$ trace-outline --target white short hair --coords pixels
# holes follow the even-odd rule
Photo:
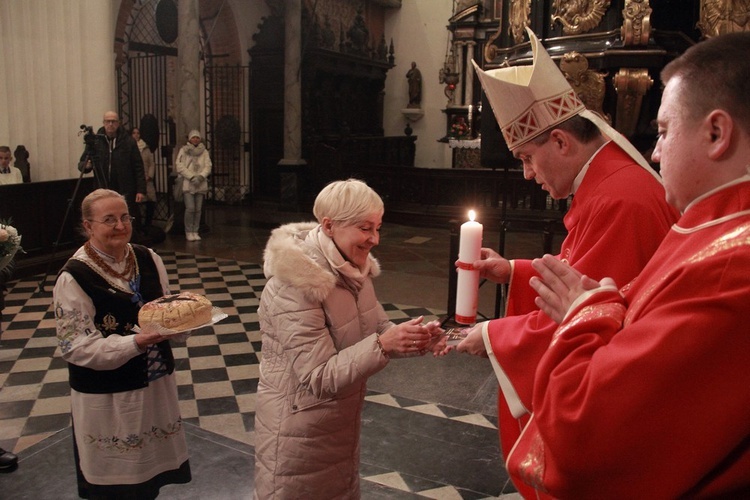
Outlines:
[[[316,198],[312,212],[320,224],[325,216],[334,221],[350,224],[356,223],[375,213],[382,213],[384,209],[383,201],[379,195],[364,182],[356,179],[341,180],[332,182],[322,189]]]

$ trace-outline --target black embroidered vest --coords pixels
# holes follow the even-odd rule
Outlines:
[[[92,299],[96,311],[94,323],[105,338],[114,333],[124,336],[135,334],[130,329],[136,324],[140,306],[132,301],[133,293],[121,291],[113,287],[95,271],[82,261],[71,259],[60,270],[69,272],[86,294]],[[96,370],[68,363],[70,387],[82,393],[94,393],[99,394],[121,392],[142,388],[148,386],[147,353],[143,353],[134,357],[118,368],[111,370]],[[144,303],[163,296],[157,268],[147,248],[143,246],[132,244],[141,277],[141,292]],[[168,374],[174,372],[174,360],[169,341],[165,340],[157,345],[161,355],[165,359]]]

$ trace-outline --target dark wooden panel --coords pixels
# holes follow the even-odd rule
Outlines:
[[[0,186],[0,217],[4,219],[12,218],[13,224],[22,236],[22,246],[26,253],[16,255],[16,276],[26,276],[45,271],[51,262],[52,271],[56,271],[59,267],[84,240],[76,231],[80,224],[80,205],[83,198],[94,189],[94,178],[81,178],[76,194],[76,189],[79,179],[29,183]]]

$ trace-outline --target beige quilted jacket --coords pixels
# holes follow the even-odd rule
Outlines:
[[[317,223],[298,223],[283,226],[273,231],[264,254],[264,271],[268,280],[263,292],[258,312],[262,337],[262,355],[256,405],[255,434],[256,465],[255,472],[255,495],[260,499],[341,498],[359,498],[359,442],[362,410],[368,377],[382,369],[389,362],[377,346],[376,336],[392,326],[377,298],[370,277],[360,288],[332,269],[321,252],[306,236]],[[371,276],[379,274],[378,261],[373,260]]]

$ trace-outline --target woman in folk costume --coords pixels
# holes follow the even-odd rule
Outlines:
[[[437,321],[421,325],[422,316],[397,325],[390,321],[375,294],[372,279],[380,274],[378,262],[369,253],[378,244],[384,204],[375,191],[359,180],[332,182],[320,192],[314,204],[314,214],[319,222],[287,224],[273,231],[264,254],[264,272],[268,280],[262,294],[258,311],[263,345],[256,405],[255,432],[255,497],[259,499],[359,499],[359,461],[361,417],[368,378],[383,369],[392,357],[419,356],[430,350],[439,354],[446,345]]]
[[[475,67],[509,149],[523,164],[525,178],[536,181],[556,199],[564,199],[573,194],[573,200],[564,218],[567,234],[558,257],[568,262],[581,272],[597,279],[614,275],[619,282],[628,282],[639,274],[679,214],[667,204],[661,180],[638,151],[621,135],[594,113],[588,111],[532,31],[527,29],[533,53],[533,65],[484,71]],[[529,285],[529,279],[537,274],[527,259],[508,260],[486,247],[481,259],[473,264],[483,276],[496,282],[509,284],[505,317],[477,324],[457,349],[471,354],[489,357],[498,379],[500,390],[498,399],[499,429],[503,453],[506,458],[532,413],[532,393],[536,368],[558,325],[535,306],[536,293]],[[532,496],[536,493],[523,484],[515,483],[522,494]]]
[[[148,248],[129,243],[132,232],[132,219],[124,198],[113,190],[97,189],[82,201],[82,225],[89,239],[68,261],[59,273],[53,292],[58,343],[69,370],[74,447],[79,496],[90,499],[157,498],[161,486],[172,483],[188,483],[191,477],[186,440],[179,408],[170,340],[157,333],[145,331],[136,334],[131,328],[137,323],[141,305],[169,293],[169,281],[162,259]]]
[[[183,190],[185,209],[184,221],[186,238],[189,241],[197,241],[201,240],[199,233],[200,222],[203,202],[208,189],[207,177],[211,174],[212,164],[209,153],[202,142],[201,133],[197,130],[191,130],[188,139],[188,143],[179,150],[175,165],[177,174],[183,177]]]

